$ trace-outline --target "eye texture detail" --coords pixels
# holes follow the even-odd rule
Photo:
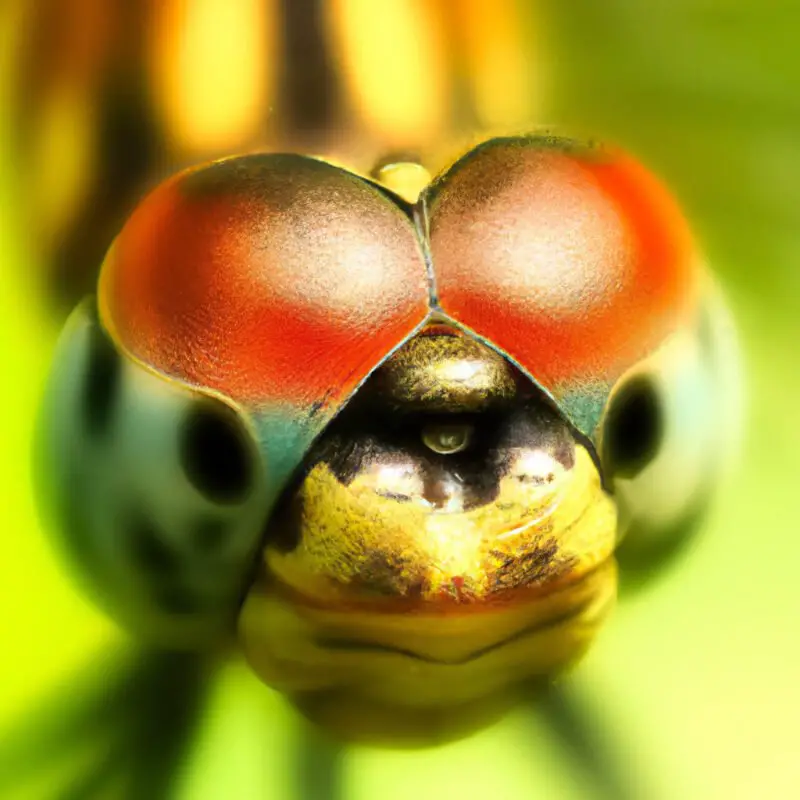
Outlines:
[[[89,342],[87,370],[85,382],[84,423],[90,436],[98,438],[106,433],[111,420],[120,381],[121,367],[119,357],[112,343],[97,326],[92,326]]]
[[[626,478],[633,478],[654,458],[660,447],[663,436],[663,417],[661,405],[654,383],[650,378],[642,376],[631,379],[614,397],[606,419],[604,437],[605,459],[613,474]]]
[[[188,479],[197,490],[211,500],[220,504],[232,504],[242,502],[251,488],[253,476],[253,466],[246,434],[234,413],[220,404],[204,401],[196,404],[187,416],[182,433],[180,452],[181,462]]]

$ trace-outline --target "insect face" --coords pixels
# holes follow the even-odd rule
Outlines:
[[[211,650],[236,643],[265,682],[289,695],[308,715],[345,735],[364,738],[443,737],[474,727],[512,700],[520,686],[555,675],[577,659],[592,640],[617,595],[616,554],[650,566],[662,563],[707,505],[736,407],[735,353],[719,294],[700,267],[684,219],[662,187],[629,157],[545,135],[492,140],[471,151],[423,188],[400,181],[405,197],[376,182],[318,160],[294,155],[253,155],[225,160],[175,176],[148,196],[111,247],[102,271],[97,304],[79,308],[61,338],[43,416],[44,487],[55,511],[53,526],[101,603],[138,635],[164,646]]]
[[[616,514],[593,459],[546,397],[495,351],[457,331],[440,329],[415,337],[379,368],[312,449],[301,474],[268,524],[259,575],[245,603],[238,627],[252,667],[268,682],[290,693],[312,716],[364,728],[371,738],[382,708],[396,709],[383,719],[383,734],[391,737],[398,713],[421,731],[434,709],[462,707],[563,668],[582,653],[613,602],[616,574],[611,560],[616,538]],[[405,709],[409,696],[415,708]]]

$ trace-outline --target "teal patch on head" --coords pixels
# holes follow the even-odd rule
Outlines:
[[[251,420],[256,433],[258,444],[265,458],[266,464],[267,483],[265,490],[267,497],[267,507],[271,510],[289,480],[302,463],[319,431],[319,425],[310,425],[299,409],[293,414],[290,406],[282,406],[264,407],[252,413]]]
[[[560,397],[556,397],[559,408],[572,424],[576,428],[596,444],[597,440],[596,434],[605,409],[610,391],[610,387],[606,384],[594,384],[587,386],[580,391],[569,392]]]

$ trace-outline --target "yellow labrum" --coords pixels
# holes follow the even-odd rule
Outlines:
[[[522,688],[559,673],[583,654],[615,600],[617,512],[593,458],[545,396],[504,358],[471,336],[435,322],[402,346],[376,371],[308,454],[303,470],[270,520],[258,573],[238,619],[242,648],[252,667],[266,683],[284,692],[310,717],[343,737],[388,743],[423,743],[455,737],[483,724],[512,704]]]
[[[254,669],[269,684],[288,693],[309,716],[348,738],[419,743],[460,735],[506,709],[521,685],[557,673],[582,655],[615,600],[617,571],[612,557],[616,532],[615,506],[601,487],[595,463],[583,448],[577,445],[572,469],[558,469],[555,462],[536,463],[536,450],[513,458],[492,502],[459,512],[427,507],[398,471],[394,477],[368,470],[345,486],[323,462],[311,469],[297,496],[299,543],[289,552],[267,545],[261,575],[246,599],[239,623],[244,652]]]
[[[511,589],[539,589],[575,580],[610,556],[615,542],[616,515],[612,500],[601,490],[597,468],[587,452],[578,446],[574,465],[569,471],[540,451],[524,452],[516,458],[500,481],[495,501],[464,511],[447,508],[432,514],[429,503],[414,491],[418,476],[401,463],[381,464],[344,486],[324,463],[316,465],[304,482],[299,495],[302,534],[299,545],[287,554],[268,547],[265,553],[266,571],[305,597],[326,602],[404,603],[451,600],[460,603],[502,601]],[[460,497],[454,491],[448,502],[457,509]]]

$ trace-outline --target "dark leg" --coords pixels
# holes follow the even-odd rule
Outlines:
[[[52,764],[70,761],[76,754],[89,753],[88,763],[80,758],[78,772],[52,788],[53,797],[86,800],[102,796],[110,782],[123,788],[122,797],[153,800],[168,800],[191,738],[213,667],[208,658],[193,654],[139,651],[126,660],[94,659],[91,669],[73,679],[39,709],[6,733],[0,741],[0,796],[23,796],[23,788],[29,778]]]
[[[545,720],[554,737],[576,766],[596,789],[593,796],[601,800],[634,800],[643,796],[635,787],[635,777],[622,761],[615,749],[617,745],[608,730],[601,730],[592,715],[583,704],[579,692],[575,686],[566,681],[539,686],[532,692],[528,704],[532,713]]]
[[[140,671],[138,682],[130,691],[131,703],[128,713],[130,724],[126,733],[125,753],[119,766],[128,772],[125,797],[131,800],[169,800],[173,795],[175,785],[182,772],[195,732],[210,674],[209,664],[193,654],[175,653],[158,653],[151,656],[144,669]]]
[[[344,800],[343,774],[344,746],[339,744],[308,723],[305,723],[302,728],[297,755],[296,765],[297,795],[298,800]]]

